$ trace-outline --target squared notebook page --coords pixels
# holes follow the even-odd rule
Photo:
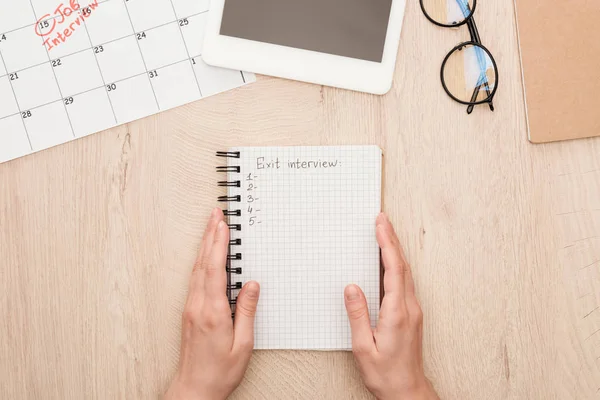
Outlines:
[[[241,202],[230,202],[229,209],[241,209],[241,217],[230,217],[230,224],[241,224],[241,231],[231,230],[231,238],[242,238],[242,246],[232,246],[232,253],[242,253],[242,260],[232,260],[232,267],[242,267],[242,275],[232,275],[232,282],[255,280],[262,286],[255,325],[255,349],[301,349],[328,350],[351,349],[351,333],[344,305],[343,290],[348,283],[358,284],[365,292],[373,327],[378,317],[380,294],[380,257],[375,235],[375,220],[381,209],[381,186],[382,152],[377,146],[338,146],[333,147],[246,147],[229,149],[241,153],[240,159],[229,158],[229,166],[241,166],[241,173],[229,173],[229,181],[241,180],[241,187],[229,187],[229,196],[241,195]]]

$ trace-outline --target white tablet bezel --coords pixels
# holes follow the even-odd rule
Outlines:
[[[205,62],[210,65],[240,70],[329,86],[376,94],[386,94],[391,88],[406,4],[406,0],[392,0],[392,4],[386,37],[382,62],[380,63],[261,42],[220,35],[220,30],[225,0],[212,0],[209,13],[202,56]]]

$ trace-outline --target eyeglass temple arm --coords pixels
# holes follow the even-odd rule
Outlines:
[[[467,25],[469,30],[470,36],[472,41],[478,44],[482,44],[476,24],[472,15],[468,18]]]
[[[472,16],[468,19],[467,24],[471,37],[471,41],[478,44],[482,44],[476,24]],[[475,102],[477,98],[481,85],[475,88],[470,102]],[[486,92],[489,98],[491,92],[487,80],[484,84]],[[474,108],[474,105],[469,105],[467,109],[467,113],[471,114]],[[490,110],[494,111],[493,101],[490,97],[489,104]]]
[[[471,98],[472,103],[476,101],[479,92],[482,86],[485,86],[486,91],[489,97],[490,91],[489,86],[487,82],[483,84],[478,86],[474,89],[473,94]],[[492,98],[490,98],[488,103],[491,111],[495,111]],[[474,104],[470,104],[467,109],[467,114],[471,114],[474,108]]]
[[[481,85],[478,86],[474,89],[473,94],[471,99],[471,103],[475,102],[477,98],[479,92],[481,88],[481,86],[485,86],[486,91],[488,95],[489,98],[490,94],[490,90],[488,82],[487,81]],[[495,111],[492,98],[490,98],[488,103],[491,111]],[[471,114],[474,108],[474,104],[470,104],[467,109],[467,114]]]

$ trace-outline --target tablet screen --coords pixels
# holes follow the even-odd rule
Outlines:
[[[245,39],[297,48],[370,61],[382,62],[386,34],[391,8],[392,0],[225,0],[224,11],[221,26],[220,34]]]

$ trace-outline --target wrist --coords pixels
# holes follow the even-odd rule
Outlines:
[[[171,384],[169,388],[165,394],[163,400],[225,400],[224,398],[217,396],[212,395],[205,392],[201,390],[197,390],[186,385],[180,381],[176,378]]]
[[[419,382],[406,390],[399,398],[403,400],[440,400],[432,385],[430,381],[424,376]]]
[[[166,392],[163,400],[194,400],[198,398],[196,393],[195,393],[184,385],[182,382],[175,378],[171,384],[167,392]]]
[[[424,377],[410,384],[399,389],[397,388],[392,392],[387,393],[377,397],[378,400],[439,400],[439,398],[433,387],[433,386],[427,378]]]
[[[192,395],[179,385],[173,381],[165,394],[162,400],[185,400],[189,399],[190,400],[193,398]]]

